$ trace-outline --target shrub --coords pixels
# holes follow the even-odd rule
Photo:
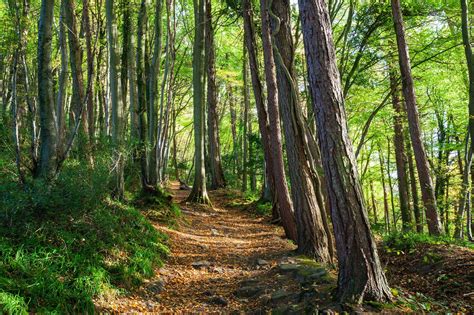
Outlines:
[[[108,198],[109,167],[107,156],[96,160],[93,169],[73,161],[68,162],[54,185],[49,186],[39,181],[30,182],[23,188],[14,182],[11,164],[3,162],[0,174],[0,312],[13,313],[40,312],[57,312],[61,313],[82,312],[93,312],[94,308],[93,299],[102,295],[119,293],[118,285],[125,288],[140,284],[144,277],[152,276],[155,267],[162,264],[162,259],[167,255],[166,236],[158,232],[135,206],[113,201]]]

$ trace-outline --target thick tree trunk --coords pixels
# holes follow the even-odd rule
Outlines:
[[[400,98],[397,79],[394,72],[390,70],[390,82],[392,94],[392,104],[394,111],[394,132],[395,154],[397,170],[397,175],[399,199],[400,208],[402,219],[402,226],[404,231],[408,231],[412,229],[412,218],[409,206],[408,181],[407,170],[407,157],[405,153],[404,135],[403,126],[403,118],[404,112]]]
[[[391,299],[391,293],[379,259],[375,242],[371,234],[367,211],[365,206],[357,173],[355,158],[348,133],[344,103],[340,80],[335,58],[335,51],[332,35],[331,24],[327,7],[324,0],[299,0],[300,13],[311,94],[317,122],[319,141],[327,186],[336,241],[339,264],[338,291],[337,296],[340,301],[352,301],[358,303],[365,299],[370,299],[382,301]]]
[[[393,16],[397,40],[400,68],[402,76],[403,90],[403,94],[405,99],[408,116],[409,127],[415,159],[419,177],[423,201],[425,208],[426,215],[429,233],[433,235],[438,235],[442,233],[442,229],[439,218],[434,191],[434,187],[430,173],[427,157],[424,145],[421,138],[421,130],[419,120],[419,116],[416,101],[413,78],[411,72],[410,59],[406,40],[400,3],[400,0],[391,0]]]
[[[279,30],[273,34],[275,62],[277,66],[278,98],[285,135],[288,162],[291,167],[289,174],[298,235],[297,242],[299,252],[323,262],[330,262],[331,258],[328,248],[328,238],[323,223],[324,208],[319,205],[315,188],[313,184],[310,165],[308,160],[312,157],[307,157],[305,149],[306,145],[305,140],[306,136],[303,117],[299,107],[298,93],[296,89],[294,65],[293,66],[294,54],[293,41],[291,31],[290,0],[272,1],[271,15],[276,17],[272,20],[272,30]]]
[[[204,95],[204,37],[205,9],[204,0],[193,0],[194,7],[195,29],[195,33],[193,51],[193,107],[195,143],[195,174],[193,187],[191,192],[188,197],[188,201],[206,204],[210,204],[206,186],[206,181],[204,157],[205,114]]]
[[[40,119],[40,142],[38,167],[36,170],[35,177],[44,179],[48,181],[55,177],[57,169],[57,143],[58,139],[56,115],[54,106],[53,79],[51,65],[52,39],[52,32],[54,9],[54,0],[42,0],[38,30],[38,99]]]
[[[212,9],[210,0],[206,0],[206,21],[205,25],[206,29],[206,53],[207,75],[207,111],[208,151],[210,166],[211,183],[210,188],[215,189],[221,188],[226,186],[221,160],[219,129],[219,121],[217,111],[217,103],[216,66],[215,54],[214,33],[212,22]]]
[[[269,124],[269,134],[270,146],[273,156],[273,170],[276,198],[279,209],[282,224],[286,234],[292,239],[298,239],[295,219],[292,202],[291,202],[285,176],[280,125],[279,109],[278,104],[278,90],[276,78],[276,72],[271,35],[269,9],[269,4],[267,0],[261,0],[262,33],[263,50],[267,91],[267,101]],[[323,253],[319,253],[323,257]]]

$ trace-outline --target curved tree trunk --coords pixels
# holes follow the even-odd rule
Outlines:
[[[311,94],[318,128],[318,135],[330,204],[339,262],[339,271],[337,296],[339,300],[344,302],[349,301],[360,303],[364,299],[370,299],[382,301],[391,299],[391,293],[378,256],[375,242],[371,234],[367,211],[365,206],[357,173],[355,158],[351,143],[348,134],[344,103],[340,80],[335,58],[335,52],[328,9],[324,0],[299,0],[300,13]]]

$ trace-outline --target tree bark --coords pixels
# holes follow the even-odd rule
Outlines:
[[[112,187],[113,189],[112,196],[118,199],[122,199],[124,194],[124,159],[121,146],[122,142],[122,109],[120,105],[118,86],[117,55],[117,46],[116,42],[117,38],[117,31],[114,14],[113,4],[113,0],[106,0],[107,39],[108,45],[109,63],[108,67],[109,71],[109,80],[110,98],[112,117],[112,144],[114,148],[115,162],[114,173]]]
[[[299,0],[300,15],[306,56],[310,88],[318,130],[318,135],[330,204],[339,262],[339,271],[337,296],[340,302],[353,302],[360,303],[365,299],[382,301],[391,299],[391,293],[378,256],[376,245],[371,233],[368,216],[357,173],[355,158],[351,142],[349,138],[343,97],[340,80],[335,58],[335,50],[332,36],[331,23],[325,0]]]
[[[281,221],[286,234],[292,239],[298,239],[294,212],[288,189],[286,182],[283,158],[281,133],[280,126],[280,116],[278,104],[278,90],[276,78],[276,72],[271,35],[271,31],[269,9],[269,4],[267,0],[261,0],[262,35],[265,72],[267,91],[267,103],[269,123],[269,132],[270,148],[273,155],[273,173],[276,196],[276,200],[278,204]]]
[[[442,229],[439,218],[432,179],[430,173],[428,161],[424,145],[421,138],[421,131],[414,87],[413,76],[412,78],[409,53],[406,40],[402,14],[399,0],[391,0],[392,10],[397,41],[400,69],[402,77],[403,89],[403,94],[405,99],[408,116],[410,134],[421,188],[423,203],[424,203],[429,233],[433,235],[438,235],[442,234]]]
[[[88,133],[86,112],[84,109],[85,92],[84,94],[84,83],[82,67],[82,48],[80,42],[76,19],[74,4],[73,0],[63,0],[65,3],[64,10],[65,8],[65,20],[67,27],[68,39],[70,56],[70,64],[73,89],[71,111],[73,113],[74,121],[76,124],[81,120],[81,137],[79,137],[82,146],[86,151],[86,156],[90,156],[88,141],[87,137]],[[71,124],[75,129],[75,123]]]
[[[207,113],[208,153],[210,164],[210,168],[211,182],[210,189],[215,189],[222,188],[226,186],[221,160],[219,129],[217,107],[218,102],[217,97],[216,72],[215,47],[214,38],[214,31],[212,23],[212,9],[210,0],[206,0],[206,21],[205,25],[206,31],[206,53],[207,75]]]
[[[54,105],[53,80],[51,65],[52,37],[52,32],[54,9],[54,0],[42,0],[38,30],[38,99],[40,119],[40,142],[38,167],[34,176],[49,181],[55,177],[57,168],[57,146],[58,136],[56,116]]]
[[[156,101],[158,98],[158,80],[160,76],[160,71],[162,48],[162,14],[163,0],[156,0],[154,16],[154,34],[155,34],[152,59],[149,69],[149,72],[147,76],[148,80],[148,109],[147,113],[148,123],[148,144],[150,148],[148,159],[148,184],[151,186],[156,187],[158,180],[157,155],[157,139],[159,138],[162,131],[157,125],[157,106]]]
[[[278,88],[278,98],[285,135],[285,140],[288,163],[292,166],[289,174],[291,186],[292,201],[294,206],[297,229],[297,236],[298,252],[314,258],[322,262],[330,262],[332,258],[329,253],[328,237],[323,224],[324,209],[318,202],[315,188],[313,184],[309,161],[310,157],[306,156],[305,130],[303,117],[299,107],[300,105],[295,82],[293,38],[291,32],[290,0],[272,1],[271,9],[273,37],[274,43],[273,47],[275,57]]]
[[[145,50],[144,39],[144,31],[147,20],[147,0],[142,0],[139,12],[137,30],[137,50],[136,57],[137,91],[137,107],[138,137],[139,139],[137,152],[140,163],[142,191],[148,191],[150,188],[148,184],[148,177],[147,148],[146,150],[147,128],[146,115],[147,108],[146,87],[144,57]]]
[[[206,181],[204,157],[205,108],[204,103],[204,53],[205,9],[204,0],[193,0],[195,24],[195,33],[193,51],[193,108],[195,144],[195,171],[194,182],[192,190],[188,197],[188,201],[206,204],[210,204],[206,186]]]
[[[250,71],[252,84],[256,106],[259,129],[264,153],[265,165],[265,170],[267,181],[262,188],[262,199],[266,200],[265,187],[267,187],[271,193],[273,198],[275,188],[274,188],[272,152],[269,143],[269,134],[268,117],[263,94],[263,89],[259,74],[259,67],[255,35],[253,21],[253,14],[250,0],[243,0],[242,7],[243,5],[244,34],[245,42],[248,54]],[[278,212],[275,203],[273,213]]]
[[[392,104],[394,111],[393,123],[394,125],[394,135],[395,153],[397,172],[398,189],[400,209],[402,218],[402,227],[404,231],[408,231],[412,229],[412,218],[409,206],[408,181],[407,170],[407,157],[405,153],[403,118],[404,111],[403,110],[400,98],[397,79],[393,70],[389,72],[392,95]]]
[[[242,192],[246,192],[248,185],[248,171],[249,149],[249,119],[250,97],[250,93],[248,83],[248,70],[247,51],[245,45],[245,41],[244,39],[243,48],[243,94],[244,100],[243,123],[243,150],[242,173]]]

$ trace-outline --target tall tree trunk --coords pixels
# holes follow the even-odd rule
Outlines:
[[[91,152],[89,152],[88,138],[87,137],[88,133],[86,111],[84,108],[85,93],[84,92],[84,83],[82,65],[82,48],[80,42],[76,19],[74,4],[74,0],[63,0],[65,3],[65,19],[67,28],[70,56],[70,64],[73,87],[73,92],[71,110],[72,111],[75,123],[72,124],[73,128],[80,122],[81,124],[80,135],[79,139],[81,147],[85,150],[85,155],[89,157],[91,156]]]
[[[64,151],[65,121],[65,109],[66,87],[68,84],[68,56],[66,36],[65,8],[65,3],[63,0],[61,3],[59,25],[59,46],[61,53],[61,67],[58,80],[58,87],[56,101],[57,126],[58,134],[58,141],[57,145],[58,147],[58,151]]]
[[[295,82],[293,38],[291,32],[291,20],[289,0],[273,1],[270,13],[273,18],[272,23],[272,30],[277,32],[272,35],[278,85],[278,98],[285,135],[288,162],[291,167],[289,174],[298,235],[297,242],[299,252],[315,258],[319,261],[330,262],[331,258],[328,248],[328,237],[323,224],[324,208],[319,205],[312,179],[311,169],[305,149],[306,145],[305,140],[306,134],[303,117],[299,107],[300,105]]]
[[[276,196],[276,201],[278,205],[282,224],[286,234],[292,239],[298,239],[295,219],[292,202],[291,202],[285,176],[280,125],[279,109],[278,104],[278,89],[276,79],[276,72],[271,35],[271,31],[269,9],[270,11],[268,0],[261,0],[262,33],[263,50],[267,91],[267,103],[269,123],[269,134],[270,146],[273,156],[273,167],[274,181]]]
[[[257,111],[259,129],[264,152],[265,166],[265,175],[267,179],[262,188],[262,198],[263,200],[267,199],[265,188],[273,195],[275,191],[273,173],[273,157],[269,142],[269,134],[268,117],[263,94],[263,89],[259,74],[260,73],[257,52],[257,48],[253,20],[253,14],[250,0],[243,0],[242,7],[243,5],[244,35],[249,61],[249,65],[253,90]],[[273,213],[277,212],[277,208],[274,203],[273,209]]]
[[[248,84],[248,70],[247,51],[245,45],[245,41],[244,39],[243,48],[243,94],[244,100],[243,123],[243,150],[242,173],[242,192],[247,192],[248,176],[248,171],[249,149],[249,119],[250,97],[250,92]]]
[[[148,75],[147,74],[148,82],[148,110],[147,114],[148,122],[148,144],[150,148],[148,159],[148,184],[154,187],[156,187],[158,180],[157,155],[157,141],[162,131],[157,125],[157,112],[158,86],[158,80],[160,76],[160,71],[162,48],[162,14],[163,0],[155,0],[154,29],[154,40],[153,53]]]
[[[300,15],[306,56],[310,88],[318,130],[318,135],[327,186],[336,241],[339,266],[338,287],[337,296],[340,301],[351,301],[359,303],[364,299],[370,299],[382,301],[391,299],[391,293],[380,262],[378,256],[376,245],[371,233],[367,212],[358,178],[354,153],[348,134],[344,102],[339,75],[335,58],[335,50],[332,36],[331,23],[325,0],[299,0]]]
[[[137,34],[136,72],[137,76],[137,107],[138,137],[139,139],[137,152],[140,163],[142,190],[147,191],[151,190],[148,184],[147,148],[146,150],[147,128],[146,116],[147,106],[145,70],[145,64],[144,57],[145,53],[144,32],[148,17],[147,14],[147,0],[142,0],[138,17]]]
[[[233,171],[234,175],[238,178],[240,173],[239,172],[239,161],[238,146],[237,123],[237,116],[235,100],[233,92],[232,82],[231,84],[230,82],[227,88],[228,92],[229,107],[230,117],[231,128],[232,140],[233,166]]]
[[[407,170],[407,157],[405,153],[403,122],[403,117],[404,113],[399,95],[398,83],[394,71],[390,71],[390,82],[392,94],[392,104],[394,111],[394,135],[395,153],[397,172],[397,176],[400,208],[402,219],[402,227],[404,231],[408,231],[412,229],[412,218],[409,206],[408,181]]]
[[[93,80],[94,76],[94,59],[92,43],[92,33],[90,21],[90,17],[89,0],[82,0],[83,8],[82,7],[83,14],[84,36],[85,36],[87,57],[87,74],[88,80]],[[87,101],[87,112],[87,123],[89,139],[89,143],[92,149],[94,143],[95,131],[94,114],[95,110],[94,105],[93,88],[94,84],[92,82],[88,82],[86,93]]]
[[[472,147],[469,142],[469,134],[466,138],[465,151],[465,160],[460,194],[458,207],[456,215],[455,229],[453,237],[460,239],[464,238],[463,237],[463,224],[464,216],[468,207],[470,202],[469,197],[470,193],[469,189],[470,187],[469,183],[472,161]]]
[[[58,139],[56,115],[54,106],[53,79],[51,65],[52,37],[52,32],[54,9],[54,0],[42,0],[38,30],[38,99],[40,119],[40,142],[38,167],[35,174],[35,178],[42,178],[48,181],[55,177],[57,168],[57,143]]]
[[[113,6],[113,0],[106,0],[107,37],[109,60],[109,78],[110,98],[112,117],[112,144],[114,148],[115,159],[114,176],[112,186],[113,189],[112,196],[118,199],[122,199],[124,192],[124,159],[121,145],[122,143],[122,110],[120,104],[118,86],[117,55],[117,26],[116,28]]]
[[[193,106],[195,145],[195,172],[193,188],[188,198],[189,201],[207,204],[211,204],[210,203],[206,187],[206,181],[204,157],[205,108],[204,101],[204,53],[205,9],[204,0],[193,0],[194,7],[195,29],[195,33],[193,51]]]
[[[469,102],[468,106],[469,110],[469,130],[471,141],[471,147],[474,147],[474,141],[471,139],[474,139],[474,53],[472,44],[470,36],[470,26],[472,25],[469,20],[469,5],[467,0],[460,0],[461,6],[461,16],[462,36],[465,53],[466,61],[468,70],[469,86]]]
[[[389,207],[388,199],[388,195],[386,187],[385,177],[384,166],[384,162],[381,150],[379,150],[379,160],[381,176],[382,187],[383,191],[384,209],[384,215],[386,230],[387,234],[391,232],[390,220]]]
[[[210,188],[215,189],[221,188],[226,186],[221,160],[219,129],[219,121],[217,115],[217,106],[218,102],[217,97],[216,72],[215,47],[214,40],[214,31],[212,23],[212,13],[211,0],[206,0],[206,21],[205,25],[206,29],[206,53],[207,75],[207,113],[208,153],[210,164],[211,183]]]
[[[411,196],[413,204],[412,203],[413,212],[415,220],[416,230],[419,233],[423,233],[422,215],[419,204],[419,200],[418,193],[416,177],[415,172],[415,167],[413,158],[411,142],[405,132],[406,148],[408,162],[408,166],[410,178],[410,184]]]
[[[401,11],[400,0],[391,0],[393,16],[397,40],[400,68],[402,76],[403,90],[403,94],[405,99],[408,116],[409,127],[412,144],[421,187],[422,197],[425,208],[426,215],[429,233],[433,235],[440,235],[442,230],[437,209],[436,201],[432,179],[430,173],[428,161],[424,145],[421,138],[421,131],[414,87],[413,78],[411,72],[410,58],[406,40],[402,14]]]

